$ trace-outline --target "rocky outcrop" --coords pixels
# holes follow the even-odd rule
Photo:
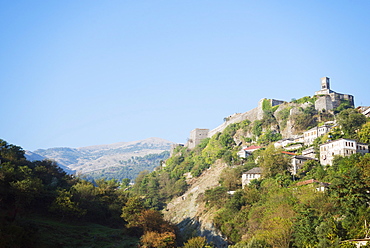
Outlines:
[[[174,199],[168,203],[167,208],[163,211],[165,219],[166,219],[177,225],[184,236],[193,236],[191,235],[203,236],[207,238],[208,242],[212,242],[217,247],[227,247],[228,243],[221,234],[214,226],[212,220],[215,212],[207,211],[203,203],[200,199],[206,190],[219,186],[219,181],[221,173],[227,166],[227,165],[218,161],[207,170],[203,172],[200,177],[188,179],[189,189],[182,195]]]

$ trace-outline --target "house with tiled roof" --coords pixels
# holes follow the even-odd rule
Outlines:
[[[252,146],[247,147],[242,149],[237,153],[239,157],[244,158],[246,158],[252,154],[253,152],[262,148],[261,146],[252,145]]]
[[[292,156],[295,156],[297,154],[295,153],[286,151],[282,151],[281,153]]]
[[[262,169],[259,167],[255,167],[248,171],[244,173],[243,172],[242,179],[242,188],[243,188],[247,185],[253,180],[259,179],[261,177],[262,173]]]
[[[356,108],[357,112],[358,110],[359,112],[367,117],[370,117],[370,106],[360,106]]]
[[[310,185],[314,185],[315,186],[317,191],[324,191],[329,187],[330,183],[327,183],[321,182],[317,180],[313,179],[308,179],[310,180],[301,181],[296,184],[298,186]]]
[[[322,136],[330,131],[334,125],[332,122],[328,122],[323,125],[312,128],[308,130],[303,133],[304,139],[304,145],[311,145],[315,139],[321,136]]]
[[[298,170],[302,169],[303,166],[307,161],[318,160],[318,159],[305,156],[299,155],[294,155],[291,159],[291,165],[290,170],[289,170],[292,175],[296,175],[298,171]]]
[[[320,163],[323,165],[332,165],[333,160],[335,155],[344,156],[349,156],[356,153],[360,153],[362,154],[369,153],[369,145],[364,143],[357,142],[356,140],[351,139],[347,139],[341,138],[343,139],[333,140],[335,141],[330,141],[321,145],[320,146]]]

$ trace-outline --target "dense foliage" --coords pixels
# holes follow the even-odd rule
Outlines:
[[[370,189],[370,153],[363,156],[355,154],[350,157],[337,158],[333,166],[325,169],[318,163],[311,164],[302,171],[298,178],[294,181],[283,173],[278,173],[262,180],[257,181],[244,189],[240,189],[232,196],[226,197],[220,187],[219,192],[213,191],[214,197],[220,199],[220,204],[207,204],[218,211],[214,220],[217,227],[233,242],[238,243],[235,247],[248,247],[252,243],[260,242],[266,247],[338,247],[343,240],[365,237],[368,230],[366,226],[370,217],[370,213],[368,204],[370,197],[368,193]],[[298,182],[302,182],[309,179],[315,179],[315,182],[299,186]],[[324,192],[316,190],[323,185],[318,182],[325,182],[327,187]]]
[[[141,236],[141,243],[145,246],[148,234],[155,238],[158,244],[166,243],[166,247],[174,247],[176,240],[175,228],[169,223],[163,220],[162,215],[154,209],[150,211],[143,207],[140,198],[137,205],[132,206],[133,196],[126,190],[127,180],[121,183],[114,179],[109,180],[101,179],[97,180],[93,183],[67,174],[54,162],[49,160],[31,162],[26,160],[22,148],[12,145],[0,139],[0,247],[49,247],[53,245],[64,244],[71,248],[72,240],[66,245],[64,239],[52,240],[48,237],[42,236],[45,231],[44,225],[48,225],[56,233],[65,231],[60,223],[72,223],[72,225],[86,225],[88,230],[93,222],[113,229],[121,228],[121,235],[112,239],[106,239],[104,245],[109,242],[111,246],[121,241],[120,248],[128,244],[123,241],[129,237],[136,237],[136,246]],[[129,213],[139,223],[134,223],[126,217],[129,208],[134,208],[135,215]],[[80,228],[80,236],[84,236],[85,232]],[[89,242],[78,247],[88,247]],[[38,216],[43,217],[42,221],[36,220]],[[122,234],[122,229],[126,234]]]

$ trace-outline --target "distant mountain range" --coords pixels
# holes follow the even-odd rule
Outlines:
[[[76,173],[80,175],[90,175],[93,173],[95,177],[99,177],[99,171],[106,171],[112,168],[122,168],[130,166],[130,170],[132,170],[132,161],[135,161],[135,165],[141,168],[147,168],[149,171],[160,164],[152,164],[157,161],[150,155],[151,163],[147,164],[137,164],[137,160],[143,163],[148,163],[148,159],[139,159],[151,154],[157,154],[159,158],[164,159],[168,157],[167,153],[162,153],[170,150],[172,142],[159,138],[149,138],[144,140],[128,142],[122,142],[106,145],[99,145],[77,148],[60,147],[45,149],[39,149],[32,152],[26,150],[26,158],[32,161],[36,160],[51,159],[57,162],[60,167],[61,167],[69,173]],[[134,172],[131,176],[133,180],[138,172]]]

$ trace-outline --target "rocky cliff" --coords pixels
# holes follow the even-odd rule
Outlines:
[[[212,242],[217,247],[227,247],[227,241],[223,238],[221,234],[214,226],[212,221],[214,214],[214,212],[206,210],[203,202],[199,200],[207,189],[210,189],[219,186],[219,181],[222,171],[228,166],[225,164],[218,161],[207,170],[203,172],[201,176],[196,178],[189,178],[187,181],[190,186],[184,194],[172,200],[167,206],[166,210],[163,211],[166,219],[178,225],[179,229],[185,236],[192,235],[203,236],[207,238],[208,242]]]

